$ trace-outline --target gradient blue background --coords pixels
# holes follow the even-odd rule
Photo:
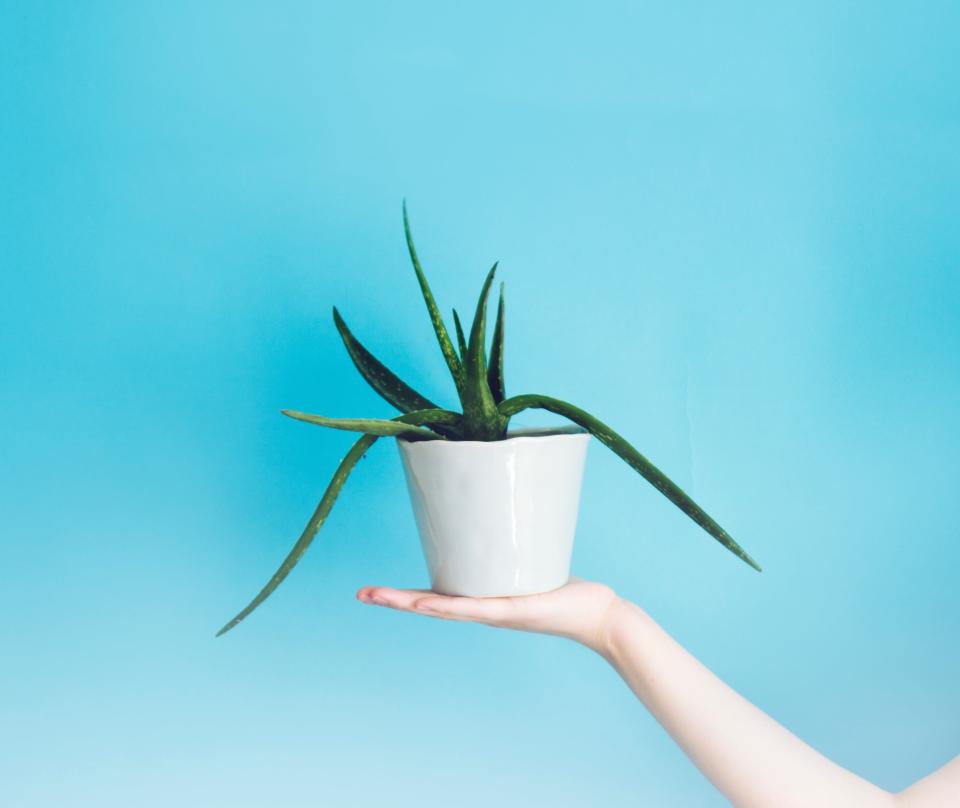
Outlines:
[[[441,305],[471,309],[486,267],[500,258],[508,305],[506,364],[508,392],[547,391],[578,403],[613,424],[684,485],[766,566],[759,576],[716,545],[610,453],[594,443],[589,454],[573,570],[634,598],[718,674],[827,755],[889,789],[901,788],[960,752],[960,496],[960,148],[959,8],[951,3],[658,4],[448,4],[4,3],[0,15],[0,565],[0,803],[6,806],[341,806],[369,801],[392,806],[716,806],[724,803],[601,660],[567,641],[414,618],[356,603],[360,584],[425,585],[425,570],[395,446],[383,441],[359,467],[305,561],[266,605],[226,638],[212,633],[258,589],[294,540],[351,437],[284,420],[281,406],[339,415],[393,415],[350,366],[329,316],[335,302],[360,338],[428,395],[452,406],[452,392],[403,249],[399,201],[407,196],[423,258]]]

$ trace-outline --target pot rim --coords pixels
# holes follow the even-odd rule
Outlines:
[[[560,437],[579,437],[590,438],[591,434],[588,430],[576,424],[548,427],[519,427],[515,429],[508,429],[507,438],[495,441],[429,439],[419,440],[411,440],[400,435],[395,436],[398,443],[402,443],[406,447],[424,444],[443,446],[496,446],[509,443]]]

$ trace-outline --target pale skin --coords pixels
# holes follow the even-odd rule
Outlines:
[[[737,808],[784,808],[822,806],[869,808],[944,808],[960,806],[960,755],[936,771],[896,794],[886,791],[827,759],[728,686],[681,646],[638,606],[601,584],[573,578],[566,586],[548,593],[521,597],[489,598],[449,597],[426,590],[365,586],[356,593],[361,602],[449,620],[477,622],[496,627],[556,635],[576,641],[605,658],[701,772]]]

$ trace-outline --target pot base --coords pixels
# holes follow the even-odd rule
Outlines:
[[[483,598],[517,597],[534,595],[554,591],[566,585],[570,579],[568,574],[560,584],[546,588],[520,589],[489,591],[449,591],[437,588],[437,586],[431,586],[431,591],[437,594],[448,596],[460,597]]]

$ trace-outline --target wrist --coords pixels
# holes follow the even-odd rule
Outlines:
[[[650,627],[656,624],[640,606],[616,595],[608,606],[597,634],[597,640],[594,650],[615,666],[621,657],[625,646],[635,644],[642,635],[646,641],[650,639],[648,634]]]
[[[584,644],[605,658],[609,659],[615,645],[615,637],[618,625],[622,620],[622,613],[627,602],[614,592],[611,592],[611,596],[601,613],[597,626],[591,637],[584,641]]]

